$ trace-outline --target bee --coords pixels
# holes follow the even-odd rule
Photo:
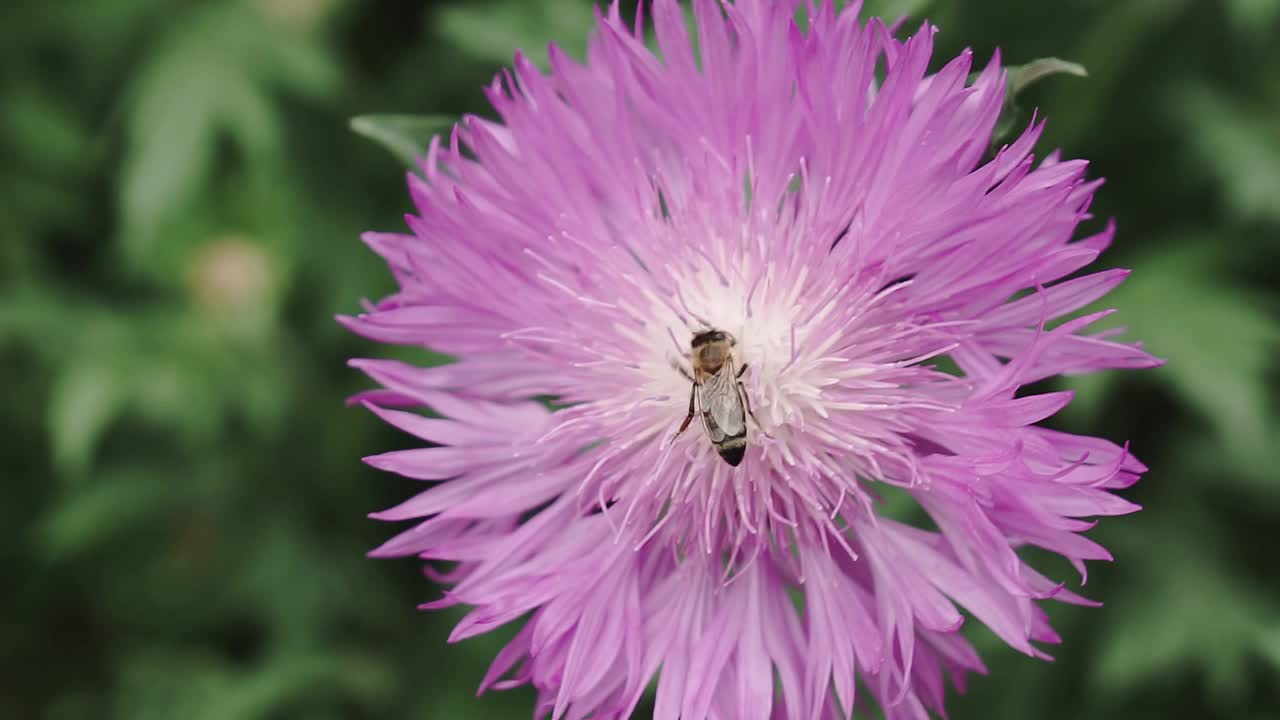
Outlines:
[[[734,358],[735,337],[725,331],[710,329],[699,333],[692,338],[690,357],[692,376],[679,368],[692,383],[688,413],[677,432],[677,436],[689,426],[696,412],[700,412],[706,434],[719,455],[731,466],[738,466],[743,459],[747,445],[746,419],[748,415],[759,425],[752,411],[741,378],[749,367],[745,364],[737,368]]]

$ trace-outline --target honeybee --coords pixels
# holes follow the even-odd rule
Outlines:
[[[755,421],[741,378],[748,368],[746,364],[736,368],[733,349],[736,345],[736,339],[726,331],[711,329],[697,333],[692,339],[690,357],[692,377],[680,367],[681,372],[692,382],[688,413],[677,432],[677,436],[687,428],[697,412],[701,414],[705,431],[716,451],[731,466],[738,466],[743,459],[747,445],[746,417],[750,415]]]

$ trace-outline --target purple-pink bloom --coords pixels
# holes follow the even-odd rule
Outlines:
[[[651,2],[659,56],[645,48],[642,18],[629,28],[615,5],[600,18],[584,64],[551,47],[548,73],[522,56],[487,89],[500,120],[466,117],[447,140],[436,138],[409,185],[417,213],[406,218],[412,234],[367,234],[398,280],[399,291],[344,323],[375,341],[426,346],[459,358],[430,369],[388,360],[352,361],[383,387],[360,398],[377,416],[432,445],[373,456],[370,465],[434,484],[376,519],[417,522],[371,554],[425,558],[430,576],[451,587],[429,607],[471,607],[451,636],[456,642],[510,623],[523,624],[481,683],[481,690],[533,683],[540,717],[627,718],[656,674],[656,718],[848,718],[865,689],[893,720],[942,713],[947,681],[958,688],[984,664],[961,632],[965,611],[1026,655],[1047,657],[1037,644],[1058,642],[1038,601],[1089,602],[1023,563],[1017,549],[1034,545],[1065,556],[1084,574],[1084,561],[1111,559],[1105,549],[1082,535],[1094,518],[1138,509],[1111,492],[1132,485],[1146,468],[1124,447],[1035,425],[1067,405],[1071,393],[1018,394],[1021,387],[1052,376],[1158,364],[1139,347],[1087,329],[1106,313],[1077,315],[1124,279],[1121,269],[1078,275],[1112,240],[1113,228],[1074,240],[1099,181],[1086,179],[1084,161],[1031,157],[1042,123],[983,163],[1006,89],[998,57],[972,78],[968,51],[929,75],[934,28],[926,24],[904,41],[878,20],[805,2],[805,30],[795,20],[799,0],[695,0],[697,55],[676,0]],[[721,460],[698,421],[677,436],[689,406],[689,341],[711,327],[732,333],[746,397],[754,411],[745,458],[736,468]],[[934,527],[918,528],[882,516],[887,486],[923,507]],[[563,408],[552,412],[537,396],[553,396]],[[429,406],[433,418],[399,408]]]

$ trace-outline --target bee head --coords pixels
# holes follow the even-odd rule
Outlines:
[[[691,343],[692,348],[696,349],[712,343],[723,342],[728,342],[731,346],[736,345],[736,340],[728,333],[720,330],[710,329],[695,334]]]

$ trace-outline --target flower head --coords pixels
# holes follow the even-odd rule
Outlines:
[[[1113,228],[1076,240],[1098,182],[1085,180],[1085,162],[1031,157],[1039,123],[984,163],[1006,86],[998,58],[972,77],[968,51],[929,75],[933,28],[926,25],[904,41],[879,21],[822,3],[796,24],[797,0],[695,0],[697,54],[675,0],[652,2],[659,57],[612,7],[600,20],[583,65],[551,46],[549,73],[522,57],[487,89],[500,121],[466,117],[445,141],[437,137],[409,185],[416,208],[408,235],[370,234],[365,239],[391,266],[400,290],[345,324],[377,341],[423,345],[457,356],[454,364],[424,369],[393,361],[353,361],[384,387],[361,398],[381,418],[433,445],[369,457],[373,466],[437,484],[375,518],[418,522],[372,553],[456,563],[449,572],[427,569],[451,589],[426,607],[469,606],[453,641],[522,621],[520,633],[497,657],[481,688],[534,684],[541,714],[571,718],[628,717],[656,673],[657,718],[847,717],[864,687],[892,718],[924,718],[943,707],[945,677],[957,686],[984,665],[960,632],[965,610],[1017,650],[1044,657],[1037,644],[1057,641],[1038,601],[1088,602],[1024,564],[1016,549],[1031,544],[1063,555],[1078,567],[1109,554],[1082,534],[1093,518],[1137,509],[1110,492],[1131,485],[1145,469],[1125,448],[1036,426],[1070,402],[1069,393],[1019,395],[1019,387],[1056,375],[1155,364],[1141,348],[1085,332],[1101,315],[1073,316],[1122,281],[1123,270],[1075,276],[1110,243]],[[721,366],[699,365],[692,338],[714,329],[734,339]],[[883,515],[890,496],[918,504],[933,526],[916,527]],[[740,465],[724,462],[712,443],[716,429],[746,435]],[[439,418],[396,408],[427,405]],[[693,394],[695,420],[681,434]],[[558,411],[532,398],[554,396]]]

